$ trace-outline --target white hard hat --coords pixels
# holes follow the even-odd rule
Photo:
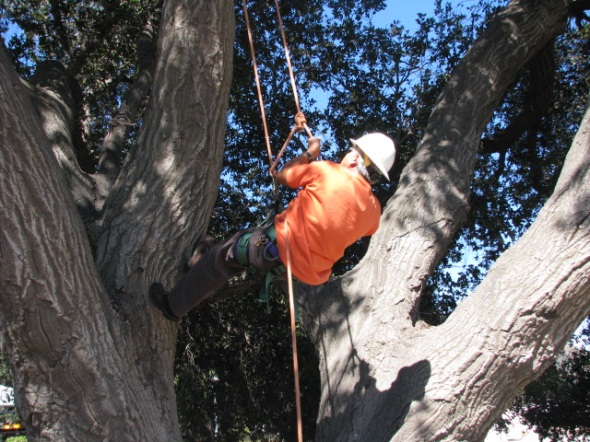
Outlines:
[[[381,133],[372,133],[363,136],[355,140],[354,138],[350,140],[354,147],[364,153],[383,175],[389,180],[388,172],[391,168],[394,162],[396,149],[395,151],[395,143],[387,136]]]

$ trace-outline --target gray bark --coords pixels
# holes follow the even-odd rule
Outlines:
[[[435,106],[424,137],[416,153],[403,172],[397,192],[385,206],[381,224],[364,259],[354,270],[321,288],[308,291],[302,300],[303,320],[319,352],[322,389],[317,440],[425,441],[450,440],[481,440],[521,387],[543,372],[590,309],[587,284],[587,260],[590,252],[579,222],[566,224],[548,209],[546,230],[531,229],[532,245],[526,246],[544,254],[542,242],[551,237],[555,248],[544,259],[565,278],[579,283],[560,287],[558,295],[555,281],[540,277],[539,258],[534,258],[531,251],[511,251],[500,261],[511,260],[510,274],[493,270],[479,289],[440,327],[428,329],[418,320],[417,307],[424,284],[460,227],[468,209],[469,189],[482,133],[507,88],[521,68],[565,26],[567,1],[513,1],[489,26],[457,67]],[[553,293],[549,315],[534,301],[545,293]],[[562,247],[570,251],[573,234],[582,235],[575,254],[566,256],[555,252]],[[577,209],[588,215],[587,194],[571,198],[584,202]],[[567,210],[568,196],[547,203]],[[520,330],[508,318],[525,322]]]
[[[113,118],[109,129],[105,135],[100,151],[98,170],[94,173],[94,161],[89,152],[90,148],[85,147],[79,120],[82,120],[81,97],[82,93],[75,79],[67,71],[64,65],[58,61],[47,61],[39,64],[28,88],[33,103],[41,119],[43,130],[51,143],[51,147],[68,183],[71,194],[91,237],[92,246],[96,240],[95,234],[100,224],[100,216],[105,200],[108,196],[119,173],[125,157],[128,134],[132,126],[137,125],[152,87],[155,64],[155,46],[153,26],[151,22],[144,27],[144,31],[137,44],[137,59],[138,73]]]
[[[82,140],[81,134],[77,129],[77,121],[79,117],[80,95],[79,89],[74,78],[69,75],[63,64],[58,61],[48,61],[39,64],[31,81],[31,85],[25,85],[29,91],[32,102],[40,118],[43,131],[51,144],[51,149],[62,170],[72,196],[80,214],[85,223],[90,224],[96,219],[97,213],[94,200],[94,177],[83,170],[81,166],[84,162],[85,153],[77,152],[77,148],[81,150]]]
[[[96,200],[97,212],[101,211],[102,207],[112,188],[120,172],[123,163],[126,141],[131,127],[138,124],[139,114],[144,107],[144,103],[148,98],[152,87],[155,64],[154,32],[153,25],[151,22],[146,25],[138,42],[137,58],[138,74],[119,108],[103,141],[98,169],[96,176]]]
[[[163,14],[163,22],[159,32],[158,58],[151,99],[146,112],[145,123],[136,146],[132,150],[104,206],[103,233],[98,241],[97,264],[110,295],[127,304],[131,313],[138,307],[127,294],[129,289],[149,281],[160,280],[169,286],[178,278],[179,272],[190,252],[189,248],[197,237],[206,229],[216,197],[221,166],[231,72],[229,68],[233,39],[233,12],[226,1],[222,7],[206,2],[195,5],[190,2],[181,2],[183,9],[179,9],[177,2],[167,2]],[[218,42],[220,30],[225,32]],[[201,22],[202,16],[209,19]]]
[[[156,279],[170,287],[178,277],[191,243],[205,230],[214,203],[221,164],[234,26],[232,3],[171,0],[164,3],[151,96],[140,137],[121,170],[109,168],[109,190],[94,257],[67,183],[52,153],[52,145],[4,53],[0,51],[0,275],[1,329],[16,383],[17,405],[33,440],[180,440],[171,372],[176,328],[147,303],[147,287]],[[441,327],[427,328],[420,321],[416,309],[424,285],[468,211],[469,187],[482,131],[518,69],[562,29],[567,11],[566,0],[520,1],[513,1],[465,57],[439,99],[418,152],[404,171],[397,194],[386,204],[380,227],[365,258],[354,270],[320,288],[306,290],[301,300],[303,323],[317,346],[323,382],[317,440],[401,441],[480,440],[517,391],[550,364],[577,324],[590,312],[588,216],[590,212],[588,117],[584,120],[553,195],[527,234],[496,263],[483,283]],[[62,129],[67,132],[67,117],[56,112]]]
[[[2,283],[2,331],[15,381],[15,399],[31,440],[104,440],[126,431],[142,431],[143,426],[156,430],[147,416],[136,413],[143,401],[154,401],[149,392],[142,388],[135,363],[127,360],[126,349],[119,345],[111,327],[116,328],[111,309],[95,267],[85,232],[49,143],[21,84],[8,62],[7,55],[2,48],[0,69],[1,119],[0,177],[2,190],[0,197],[2,235],[0,239]],[[120,376],[123,371],[138,377]]]
[[[158,47],[159,55],[151,100],[140,139],[131,152],[104,207],[105,213],[96,259],[93,254],[66,180],[39,119],[3,48],[0,52],[0,268],[1,331],[15,382],[16,402],[31,441],[40,440],[97,441],[180,440],[172,373],[176,328],[148,303],[147,288],[155,279],[172,284],[184,259],[180,251],[205,229],[214,202],[221,162],[233,48],[233,2],[169,1],[165,2]],[[59,122],[59,130],[68,131],[66,114],[49,109],[50,117]]]

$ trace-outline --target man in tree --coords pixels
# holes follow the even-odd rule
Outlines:
[[[352,141],[352,148],[338,164],[330,161],[312,162],[320,153],[320,139],[310,137],[307,151],[287,162],[284,167],[273,175],[274,180],[280,184],[302,189],[286,210],[276,215],[273,223],[238,232],[229,238],[215,245],[191,266],[190,270],[168,294],[160,283],[154,283],[150,288],[150,295],[154,304],[169,320],[177,320],[210,296],[231,278],[240,273],[247,267],[262,273],[275,270],[284,264],[290,263],[293,275],[302,282],[311,285],[320,285],[329,279],[334,263],[343,256],[345,249],[361,237],[372,235],[378,229],[381,212],[381,205],[372,192],[372,186],[381,175],[389,179],[388,172],[394,163],[395,145],[390,138],[380,133],[371,133]]]
[[[585,30],[574,40],[562,38],[572,3],[568,0],[514,0],[492,19],[469,26],[448,21],[450,10],[440,7],[444,22],[421,19],[421,31],[415,38],[398,31],[367,32],[362,19],[351,33],[349,17],[366,17],[365,2],[338,2],[341,25],[321,15],[335,3],[292,2],[292,24],[310,36],[292,34],[301,44],[307,84],[332,87],[326,124],[335,137],[346,138],[352,120],[342,117],[355,108],[354,127],[400,127],[406,133],[407,161],[363,260],[347,273],[320,286],[300,289],[301,322],[315,353],[320,379],[314,432],[318,441],[480,441],[521,389],[552,364],[574,330],[590,312],[590,111],[584,118],[588,48]],[[7,53],[0,48],[0,329],[15,380],[17,405],[32,441],[181,441],[172,368],[178,329],[145,303],[149,284],[157,279],[172,287],[189,238],[198,237],[210,222],[224,156],[233,158],[232,139],[224,141],[228,122],[252,114],[249,77],[230,100],[230,90],[243,75],[240,26],[235,26],[235,2],[166,2],[2,2],[31,13],[21,19],[27,40],[14,43],[32,55],[25,64],[32,67],[40,57],[67,61],[71,73],[94,73],[79,79],[86,99],[68,105],[78,94],[60,90],[65,81],[28,85],[18,78]],[[213,335],[197,332],[199,350],[190,357],[201,364],[198,398],[185,413],[197,414],[200,430],[187,436],[186,440],[214,440],[219,416],[219,438],[238,440],[248,430],[262,440],[278,426],[261,418],[270,411],[247,415],[241,409],[234,423],[226,425],[220,409],[273,408],[292,408],[281,393],[274,401],[246,400],[240,392],[230,392],[229,378],[251,378],[252,370],[240,377],[225,360],[225,347],[212,348]],[[421,307],[435,270],[465,225],[477,223],[487,214],[490,222],[472,227],[468,243],[478,245],[482,236],[496,247],[487,261],[496,261],[483,280],[440,325],[424,325]],[[506,127],[529,103],[523,92],[534,80],[525,66],[553,40],[559,55],[550,117],[539,122],[542,132],[522,135],[538,142],[533,146],[505,146],[490,158],[482,147],[482,136],[493,135],[496,126]],[[274,350],[261,359],[257,341],[225,324],[219,332],[242,348],[238,358],[260,359],[258,382],[247,385],[249,391],[268,385],[266,375],[278,376]],[[138,63],[120,71],[119,47],[132,48],[128,23],[159,25],[147,58],[138,44]],[[107,177],[105,163],[83,175],[78,167],[76,135],[88,123],[100,132],[83,146],[89,155],[116,153]],[[283,108],[280,77],[272,74],[273,109]],[[535,174],[548,179],[530,204]],[[108,88],[101,99],[86,93],[102,85]],[[112,88],[129,91],[131,100],[111,94]],[[517,214],[511,218],[493,219],[503,209]],[[474,216],[476,205],[498,209]],[[214,392],[209,373],[222,375]],[[430,66],[428,59],[444,59],[444,67]],[[246,124],[228,133],[252,133]],[[508,235],[497,226],[517,223]],[[236,156],[240,172],[249,155]],[[87,120],[87,105],[100,116]],[[469,40],[483,30],[471,49]],[[412,46],[409,55],[396,48]],[[495,259],[515,238],[521,238]],[[581,129],[572,143],[578,120]],[[209,406],[215,393],[218,407]],[[103,69],[98,61],[113,61]],[[228,104],[238,105],[228,116]]]

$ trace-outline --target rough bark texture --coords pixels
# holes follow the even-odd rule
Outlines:
[[[76,123],[79,116],[80,91],[74,79],[70,76],[61,62],[57,61],[48,61],[39,64],[31,81],[31,86],[26,85],[31,99],[41,121],[42,129],[51,144],[51,149],[62,170],[72,196],[82,218],[86,222],[92,222],[96,217],[96,211],[94,201],[94,178],[82,170],[81,166],[88,162],[82,156],[77,155],[77,149],[81,149],[82,140],[81,134]]]
[[[100,440],[112,430],[122,430],[127,424],[114,411],[126,416],[132,402],[121,384],[135,381],[121,378],[120,373],[125,363],[108,328],[111,321],[100,280],[96,272],[84,230],[47,139],[23,88],[13,71],[7,69],[7,55],[2,49],[1,90],[2,146],[19,146],[16,150],[2,148],[0,162],[2,235],[0,245],[2,260],[2,328],[16,382],[15,394],[18,407],[33,440]],[[111,429],[104,426],[103,416],[113,417]],[[141,425],[137,416],[129,421],[132,426]],[[84,407],[80,409],[80,397],[87,398]]]
[[[155,66],[154,33],[153,25],[151,21],[144,28],[142,35],[138,43],[138,49],[137,64],[139,72],[119,109],[114,117],[108,132],[105,136],[102,144],[99,165],[99,170],[96,188],[97,211],[101,210],[105,200],[108,196],[119,174],[124,157],[121,147],[126,141],[131,126],[137,121],[139,112],[143,107],[143,103],[149,96],[152,86]]]
[[[18,79],[3,48],[0,52],[0,237],[1,329],[14,378],[16,402],[31,440],[88,441],[180,440],[172,374],[176,328],[147,302],[147,287],[156,279],[172,285],[184,260],[183,250],[205,229],[215,200],[222,156],[233,47],[233,4],[229,2],[165,1],[151,99],[138,144],[131,150],[105,205],[95,258],[75,203],[95,200],[85,192],[93,186],[74,180],[85,175],[68,167],[76,164],[70,127],[72,104],[65,100],[69,90],[57,81],[43,87],[44,100],[35,102],[38,114],[29,99],[33,89]]]
[[[153,76],[147,63],[139,98],[152,90],[140,137],[120,171],[114,154],[125,134],[116,127],[105,141],[103,164],[106,180],[96,201],[89,194],[89,177],[76,168],[71,106],[65,82],[36,86],[45,98],[34,108],[29,98],[31,91],[17,78],[4,51],[0,50],[0,272],[1,329],[16,384],[16,401],[32,440],[102,441],[179,440],[172,372],[176,328],[149,305],[146,294],[150,283],[157,280],[172,286],[193,242],[206,228],[216,196],[230,82],[233,29],[233,3],[173,0],[164,3]],[[578,323],[590,312],[590,258],[589,117],[585,119],[570,152],[557,188],[529,232],[497,262],[481,285],[440,328],[427,328],[418,320],[417,307],[422,288],[466,215],[470,184],[482,131],[518,70],[562,30],[568,9],[567,0],[514,1],[489,27],[455,71],[434,109],[423,142],[403,173],[398,191],[384,208],[381,225],[364,260],[352,271],[320,288],[306,290],[301,300],[303,322],[317,346],[323,380],[317,440],[410,441],[481,440],[517,391],[549,365]],[[94,257],[78,210],[87,202],[92,208],[96,228],[96,248]]]
[[[302,302],[304,322],[319,351],[322,388],[317,440],[425,441],[446,440],[481,440],[520,388],[537,376],[549,364],[590,309],[586,285],[589,250],[587,239],[576,241],[576,258],[570,255],[572,236],[580,231],[581,220],[566,225],[546,208],[538,223],[548,211],[545,230],[534,230],[500,261],[510,260],[505,274],[495,268],[478,291],[443,326],[429,330],[421,325],[416,310],[424,284],[462,223],[468,209],[469,189],[482,132],[507,88],[521,68],[564,27],[567,13],[567,1],[514,1],[489,26],[488,30],[471,48],[453,74],[438,101],[418,151],[403,172],[397,192],[384,208],[380,229],[373,238],[367,255],[353,271],[321,288],[308,291]],[[538,264],[543,261],[569,281],[577,281],[577,285],[561,286],[557,296],[557,281],[550,281]],[[544,294],[553,301],[550,315],[536,302]],[[590,212],[585,195],[575,197],[581,214]],[[531,253],[550,236],[555,250],[537,250],[537,258]],[[567,211],[567,196],[547,202]],[[526,323],[522,330],[508,318]],[[555,251],[568,249],[568,257]],[[553,322],[567,317],[567,324]],[[526,276],[517,270],[527,268]]]
[[[98,242],[97,263],[109,294],[118,300],[125,311],[134,312],[137,307],[136,300],[143,304],[142,299],[127,295],[128,288],[156,280],[172,284],[190,252],[189,248],[198,235],[206,229],[216,197],[221,167],[230,78],[228,57],[232,54],[233,32],[233,11],[227,1],[222,7],[209,2],[166,2],[163,14],[163,20],[159,35],[158,58],[152,93],[145,120],[137,145],[130,154],[104,207],[103,232]],[[218,41],[221,28],[226,31],[222,41]],[[162,268],[168,273],[162,275]]]

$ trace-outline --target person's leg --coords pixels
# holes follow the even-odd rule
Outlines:
[[[222,286],[230,279],[246,269],[236,262],[233,249],[236,242],[246,232],[239,232],[229,238],[216,244],[207,252],[202,257],[178,283],[171,291],[168,296],[168,303],[173,314],[179,318],[183,316],[210,296],[216,290]]]
[[[193,247],[193,252],[189,260],[186,265],[186,270],[189,271],[195,264],[199,262],[202,258],[215,244],[215,240],[210,235],[204,236],[195,243]]]
[[[247,257],[250,267],[261,273],[265,273],[281,264],[275,239],[268,238],[268,227],[259,227],[252,230],[242,231],[223,241],[214,245],[197,260],[191,259],[191,269],[168,294],[160,283],[154,283],[150,288],[150,295],[154,303],[168,319],[177,320],[204,301],[229,280],[243,271],[247,268],[237,262],[237,243],[242,236],[250,231],[252,232],[248,244]],[[200,251],[205,251],[205,247]]]

